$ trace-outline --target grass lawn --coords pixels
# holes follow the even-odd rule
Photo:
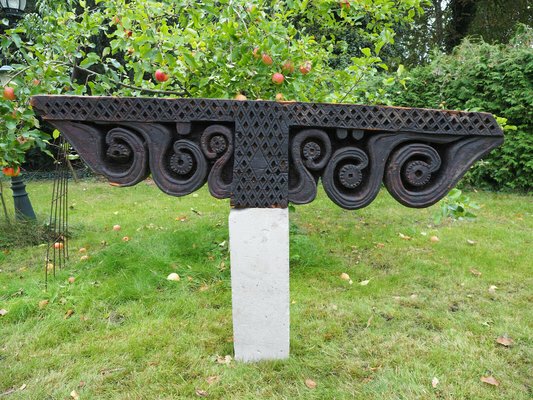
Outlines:
[[[476,221],[447,222],[437,228],[431,225],[436,206],[423,210],[408,209],[395,202],[384,190],[368,208],[352,212],[337,208],[322,191],[314,203],[298,207],[291,217],[291,358],[286,361],[245,364],[232,361],[225,355],[233,356],[227,219],[230,203],[211,198],[205,188],[186,198],[167,197],[148,181],[131,188],[115,188],[91,180],[70,186],[71,258],[68,266],[49,281],[48,291],[44,291],[44,245],[0,250],[0,308],[8,311],[0,320],[0,399],[87,399],[172,399],[183,398],[246,399],[529,399],[533,398],[533,204],[532,197],[489,193],[467,193],[482,206]],[[51,181],[27,185],[35,210],[44,221],[49,208]],[[508,347],[496,343],[498,336],[509,336],[514,342]],[[483,383],[480,378],[493,376],[500,386]],[[171,271],[180,274],[180,282],[165,279]],[[80,247],[87,248],[88,260],[80,262]],[[314,390],[305,385],[306,378],[317,382]],[[3,224],[0,240],[10,235]],[[354,284],[339,277],[347,272]],[[111,230],[116,223],[123,227],[119,232]],[[440,242],[430,242],[430,236],[438,236]]]

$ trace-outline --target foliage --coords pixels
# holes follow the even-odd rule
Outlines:
[[[450,55],[436,54],[433,61],[428,65],[412,69],[407,75],[410,88],[406,91],[396,84],[391,86],[396,105],[492,112],[499,117],[498,121],[504,125],[505,137],[504,145],[491,153],[474,167],[467,176],[464,182],[473,186],[488,189],[530,191],[533,187],[533,94],[533,30],[522,26],[514,39],[507,45],[491,45],[482,41],[466,40]]]
[[[441,208],[434,215],[434,222],[438,225],[445,219],[449,218],[454,220],[473,219],[477,217],[474,211],[480,209],[479,205],[474,202],[465,194],[460,190],[454,187],[444,199],[439,202]]]
[[[55,94],[136,96],[140,95],[227,98],[242,94],[251,99],[274,99],[279,92],[286,100],[349,101],[380,96],[359,85],[363,79],[386,67],[379,56],[383,47],[394,42],[393,26],[411,21],[423,10],[420,5],[427,0],[362,0],[345,5],[333,0],[244,1],[234,0],[196,2],[189,0],[162,1],[124,0],[112,2],[80,0],[74,10],[69,2],[41,0],[37,6],[38,13],[27,15],[18,25],[1,36],[0,47],[4,61],[10,62],[16,71],[7,86],[15,87],[16,100],[0,100],[1,111],[7,122],[0,130],[0,163],[17,165],[22,161],[26,150],[36,144],[42,147],[46,138],[38,131],[39,125],[28,106],[28,97],[40,93]],[[329,61],[334,49],[344,47],[344,41],[333,33],[348,29],[356,31],[368,46],[357,50],[348,67],[336,69]],[[272,82],[272,74],[282,71],[282,65],[287,60],[293,61],[294,72],[285,72],[284,82],[279,85]],[[309,27],[317,25],[332,33],[314,37]],[[159,68],[169,76],[168,81],[158,82],[153,75]],[[306,63],[311,64],[311,72],[303,75],[298,67]],[[273,60],[271,65],[264,64],[263,53]]]

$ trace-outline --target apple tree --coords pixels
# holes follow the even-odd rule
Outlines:
[[[7,30],[0,37],[1,56],[15,69],[5,86],[10,93],[0,100],[0,109],[5,121],[0,127],[0,164],[16,166],[23,162],[25,151],[33,146],[45,146],[47,136],[41,132],[39,122],[33,115],[28,103],[29,97],[36,94],[58,94],[132,96],[165,96],[333,102],[387,102],[384,90],[365,84],[388,66],[380,58],[381,49],[394,42],[394,28],[412,22],[428,0],[246,0],[162,0],[119,0],[111,2],[100,0],[79,0],[75,4],[68,0],[38,0],[36,13],[26,15],[15,28]],[[364,46],[355,54],[348,54],[348,47],[343,38],[345,32],[356,32]],[[350,61],[348,65],[340,66],[331,60],[341,54]]]

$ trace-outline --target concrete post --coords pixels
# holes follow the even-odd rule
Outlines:
[[[249,208],[245,209],[231,209],[229,219],[232,301],[235,359],[242,361],[251,361],[285,359],[289,357],[289,218],[287,209],[269,208]]]

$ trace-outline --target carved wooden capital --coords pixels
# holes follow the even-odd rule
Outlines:
[[[315,197],[319,178],[331,200],[345,209],[357,209],[368,205],[376,196],[382,182],[399,202],[409,207],[426,207],[435,203],[448,193],[473,163],[503,142],[503,134],[492,115],[482,113],[358,105],[198,99],[121,98],[104,97],[36,96],[31,99],[35,112],[62,132],[89,166],[116,184],[127,186],[140,182],[150,174],[162,191],[175,196],[187,195],[207,183],[211,194],[218,198],[230,198],[233,207],[286,207],[289,201],[298,204],[310,203]]]

